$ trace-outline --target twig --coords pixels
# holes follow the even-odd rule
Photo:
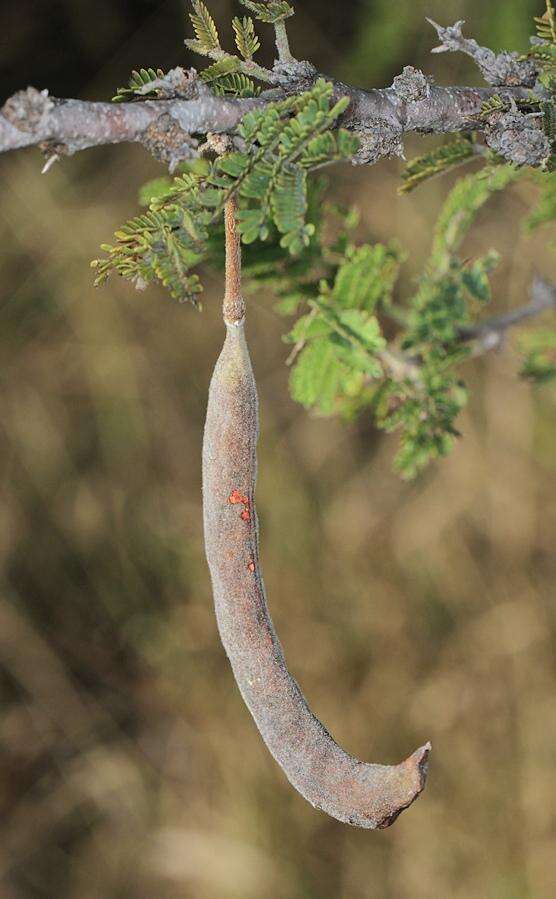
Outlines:
[[[466,342],[474,342],[473,355],[477,356],[500,347],[507,331],[529,319],[549,310],[556,310],[556,285],[536,276],[531,286],[529,303],[504,315],[492,318],[475,326],[460,329],[461,339]]]
[[[283,63],[291,63],[295,58],[292,56],[285,21],[280,21],[275,23],[275,40],[279,61]]]
[[[473,39],[465,38],[461,30],[465,20],[459,20],[453,26],[443,27],[427,17],[427,20],[437,31],[441,44],[432,50],[432,53],[441,53],[451,51],[459,51],[471,57],[477,65],[487,83],[494,85],[525,85],[531,87],[535,85],[537,74],[537,67],[534,61],[522,58],[515,52],[503,52],[496,54],[489,48],[482,47]]]
[[[207,93],[194,100],[176,99],[115,104],[50,98],[47,93],[29,88],[10,97],[0,112],[0,152],[48,143],[64,146],[71,153],[95,146],[127,142],[133,142],[148,145],[152,131],[163,121],[169,118],[187,135],[199,133],[232,131],[249,110],[265,104],[265,99],[238,99],[230,100]]]
[[[529,303],[504,315],[495,317],[473,326],[459,328],[459,335],[462,342],[474,344],[470,355],[474,358],[499,349],[503,343],[507,331],[531,318],[550,310],[556,310],[556,285],[536,276],[532,284],[530,292],[531,299]],[[418,386],[421,379],[421,363],[418,356],[412,356],[390,347],[376,353],[386,372],[394,381],[410,381]],[[302,344],[298,351],[302,349]]]

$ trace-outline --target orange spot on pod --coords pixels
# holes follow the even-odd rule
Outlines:
[[[249,521],[251,517],[250,512],[246,509],[241,513],[241,517],[243,521]]]
[[[243,496],[237,489],[234,489],[230,495],[228,500],[230,504],[234,505],[239,504],[248,505],[249,501],[247,497]]]
[[[247,565],[248,569],[251,573],[255,572],[255,565],[253,561],[252,561]]]

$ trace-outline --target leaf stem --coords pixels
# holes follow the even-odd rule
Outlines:
[[[275,32],[275,38],[279,61],[282,62],[292,62],[294,58],[292,56],[285,22],[282,20],[274,24]]]

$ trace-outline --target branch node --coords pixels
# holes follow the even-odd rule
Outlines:
[[[16,93],[6,101],[1,111],[3,117],[7,120],[21,132],[32,133],[40,129],[55,105],[47,90],[40,91],[32,87],[25,89]]]
[[[180,162],[197,156],[198,141],[183,130],[173,117],[169,113],[165,113],[148,126],[142,137],[142,142],[146,149],[159,161],[169,166],[170,173],[174,172]]]
[[[290,90],[293,88],[301,92],[309,89],[314,83],[317,74],[317,70],[313,64],[306,60],[280,59],[274,63],[273,72],[276,83],[286,89]]]
[[[432,79],[426,76],[422,71],[411,66],[405,66],[401,74],[395,77],[392,86],[397,97],[403,102],[415,102],[430,99]]]
[[[538,124],[539,119],[537,115],[526,115],[517,111],[512,111],[499,116],[496,121],[488,123],[485,128],[485,139],[488,146],[508,160],[518,165],[528,165],[534,167],[538,167],[544,164],[551,154],[551,145],[547,136]]]
[[[232,137],[225,133],[219,133],[207,132],[206,137],[206,141],[199,148],[199,153],[201,156],[210,155],[220,156],[233,150],[234,145]]]
[[[352,165],[368,165],[375,164],[380,158],[391,158],[395,157],[404,158],[404,147],[402,137],[403,132],[401,128],[395,128],[390,121],[377,118],[370,125],[367,121],[364,125],[353,122],[353,128],[359,140],[360,145],[357,152],[352,158]]]
[[[200,88],[205,84],[200,80],[196,68],[191,68],[187,70],[181,67],[177,67],[170,70],[163,77],[150,81],[142,87],[136,90],[137,95],[148,95],[155,89],[159,91],[157,99],[173,99],[178,98],[188,100],[197,99],[200,94]]]

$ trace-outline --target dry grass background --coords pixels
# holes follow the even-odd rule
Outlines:
[[[97,293],[87,267],[99,244],[134,210],[137,187],[159,169],[139,149],[122,147],[85,153],[41,176],[36,152],[0,159],[0,311],[1,395],[0,620],[0,894],[3,899],[321,899],[553,899],[556,891],[556,632],[554,543],[556,508],[554,391],[535,391],[515,379],[518,363],[511,349],[468,366],[474,396],[461,424],[465,437],[452,457],[408,486],[391,473],[394,439],[377,435],[368,419],[350,425],[309,417],[288,398],[283,327],[267,295],[251,300],[249,331],[262,402],[259,499],[263,559],[272,612],[292,669],[315,710],[343,745],[362,757],[395,762],[429,737],[434,746],[429,787],[421,800],[386,833],[357,832],[317,813],[293,792],[264,748],[233,683],[216,631],[202,545],[200,499],[200,447],[207,386],[221,340],[218,278],[208,272],[204,313],[177,305],[155,289],[138,294],[116,281]],[[302,52],[333,73],[381,85],[406,62],[421,63],[441,81],[476,77],[464,60],[426,57],[433,39],[422,22],[425,12],[444,21],[465,16],[474,33],[524,37],[535,3],[423,2],[364,2],[320,7],[304,3],[295,31]],[[408,288],[428,249],[432,224],[450,181],[436,181],[409,198],[396,198],[399,165],[385,162],[370,171],[337,170],[331,190],[341,202],[359,201],[365,239],[399,238],[412,252],[403,281]],[[486,209],[465,250],[471,255],[494,244],[506,257],[496,281],[496,310],[522,302],[533,270],[554,276],[554,264],[539,239],[524,238],[517,221],[533,198],[530,189],[520,185]],[[110,16],[119,22],[128,6],[100,7],[99,72],[80,89],[84,96],[107,96],[131,65],[176,63],[156,46],[171,47],[181,15],[179,2],[159,3],[112,57],[101,40]],[[90,27],[91,9],[68,0],[76,34]],[[19,35],[2,32],[6,47],[23,45],[24,24],[6,4]],[[228,2],[213,4],[222,22],[231,13]],[[152,39],[149,57],[131,57]]]

